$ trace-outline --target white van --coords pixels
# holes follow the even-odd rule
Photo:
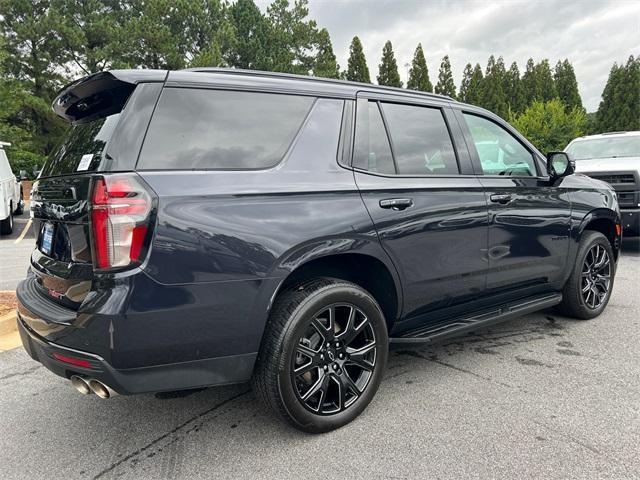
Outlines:
[[[21,192],[21,186],[19,181],[12,171],[4,149],[5,146],[10,146],[10,143],[0,142],[0,234],[4,235],[12,233],[13,229],[13,215],[22,215],[24,208],[24,204]]]

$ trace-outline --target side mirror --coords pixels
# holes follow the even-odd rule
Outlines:
[[[575,166],[574,162],[570,160],[566,152],[551,152],[547,154],[547,172],[551,178],[558,178],[570,175],[575,172]]]

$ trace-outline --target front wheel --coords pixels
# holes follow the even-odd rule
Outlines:
[[[580,319],[590,319],[600,315],[608,303],[612,291],[615,272],[615,264],[613,250],[609,241],[602,233],[594,231],[585,231],[583,235],[579,246],[575,264],[572,273],[563,290],[563,301],[558,307],[560,312],[569,316]]]
[[[384,372],[388,353],[388,338],[386,324],[381,310],[374,298],[359,286],[345,281],[321,278],[285,292],[277,297],[269,321],[253,377],[253,386],[258,395],[279,416],[301,430],[314,433],[326,432],[341,427],[356,418],[366,407],[375,395]]]

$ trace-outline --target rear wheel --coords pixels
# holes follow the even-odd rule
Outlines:
[[[300,430],[318,433],[341,427],[358,416],[371,401],[381,381],[388,354],[388,336],[384,317],[375,299],[367,292],[355,284],[333,279],[317,279],[277,296],[269,321],[253,377],[254,390],[276,414]]]
[[[601,232],[589,231],[583,234],[573,271],[563,290],[563,302],[557,307],[561,312],[569,316],[581,319],[590,319],[600,315],[608,303],[612,290],[615,272],[614,254],[608,239]]]
[[[10,204],[9,207],[9,214],[7,218],[1,221],[0,222],[0,234],[4,235],[8,235],[12,233],[13,231],[13,219],[12,204]]]

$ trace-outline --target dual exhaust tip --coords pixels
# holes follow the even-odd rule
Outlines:
[[[72,385],[80,394],[86,395],[94,393],[99,397],[103,399],[108,399],[118,394],[115,391],[101,382],[95,379],[86,379],[77,375],[73,375],[70,379]]]

